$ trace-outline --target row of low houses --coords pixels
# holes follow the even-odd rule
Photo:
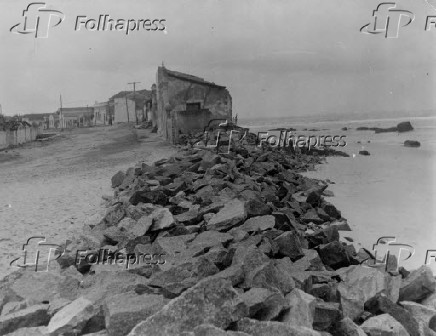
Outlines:
[[[202,131],[213,120],[223,120],[232,121],[232,98],[225,86],[218,85],[199,77],[167,69],[162,65],[157,69],[156,83],[152,85],[151,90],[129,91],[122,91],[112,96],[105,102],[96,102],[93,106],[79,107],[64,107],[51,114],[26,115],[22,116],[22,120],[41,126],[45,129],[60,128],[69,128],[102,125],[124,122],[137,123],[151,120],[153,127],[157,128],[159,133],[172,143],[177,143],[180,135],[192,132]]]
[[[87,127],[101,125],[109,125],[113,123],[129,122],[138,123],[146,120],[149,113],[146,106],[151,107],[151,91],[145,90],[141,90],[136,92],[122,91],[114,95],[105,102],[96,102],[93,106],[79,107],[64,107],[60,108],[54,113],[20,115],[19,119],[35,126],[41,127],[44,129],[59,129],[64,128]]]

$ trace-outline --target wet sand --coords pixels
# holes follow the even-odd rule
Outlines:
[[[110,183],[111,177],[119,170],[124,170],[140,161],[149,163],[171,155],[175,152],[174,148],[163,142],[161,138],[144,130],[136,130],[126,125],[121,124],[110,127],[98,127],[62,132],[60,136],[50,141],[28,143],[22,147],[0,152],[0,278],[14,270],[8,263],[22,254],[22,246],[29,237],[36,236],[45,236],[50,243],[63,244],[70,233],[82,228],[85,221],[96,214],[104,212],[102,195],[113,195]]]

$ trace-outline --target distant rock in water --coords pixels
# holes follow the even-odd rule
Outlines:
[[[379,133],[396,132],[398,131],[397,127],[392,127],[388,128],[376,128],[374,129],[376,134]]]
[[[368,127],[364,126],[356,128],[356,130],[363,131],[367,130],[371,130],[375,131],[376,134],[380,133],[395,132],[404,132],[411,131],[414,129],[409,121],[405,122],[403,122],[399,123],[396,127],[385,128],[373,127]]]
[[[407,140],[404,142],[404,146],[407,147],[420,147],[421,145],[419,141],[411,140]]]
[[[349,129],[346,127],[344,127],[340,130],[347,131]]]
[[[278,128],[271,129],[268,131],[296,131],[296,129],[294,128],[283,128],[282,127]]]
[[[363,150],[359,151],[360,156],[361,155],[368,156],[371,154],[366,150]]]
[[[404,132],[411,131],[414,129],[409,121],[406,122],[402,122],[397,125],[398,132]]]

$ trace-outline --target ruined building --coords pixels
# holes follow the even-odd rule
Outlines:
[[[179,135],[189,133],[202,132],[211,120],[218,119],[232,121],[232,99],[226,87],[207,81],[202,78],[174,71],[170,71],[163,66],[160,66],[157,72],[156,84],[152,86],[151,117],[154,126],[157,126],[159,133],[172,143],[177,143]]]

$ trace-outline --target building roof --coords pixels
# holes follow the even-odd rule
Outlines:
[[[211,82],[207,81],[200,77],[195,76],[188,74],[183,73],[176,71],[169,70],[164,67],[159,67],[163,69],[168,76],[180,79],[186,81],[201,84],[223,89],[227,88],[224,86],[218,85],[213,82]]]
[[[152,92],[149,90],[143,89],[145,90],[139,90],[135,92],[131,91],[122,91],[114,95],[110,98],[108,104],[116,98],[124,98],[126,97],[131,100],[134,100],[135,102],[136,107],[140,109],[144,106],[146,101],[148,101],[152,99]]]
[[[94,107],[101,107],[108,106],[109,104],[109,102],[107,101],[105,102],[96,102],[94,105]]]
[[[79,117],[83,115],[88,116],[90,116],[94,114],[94,108],[92,107],[71,107],[69,108],[62,108],[61,110],[64,117]]]

